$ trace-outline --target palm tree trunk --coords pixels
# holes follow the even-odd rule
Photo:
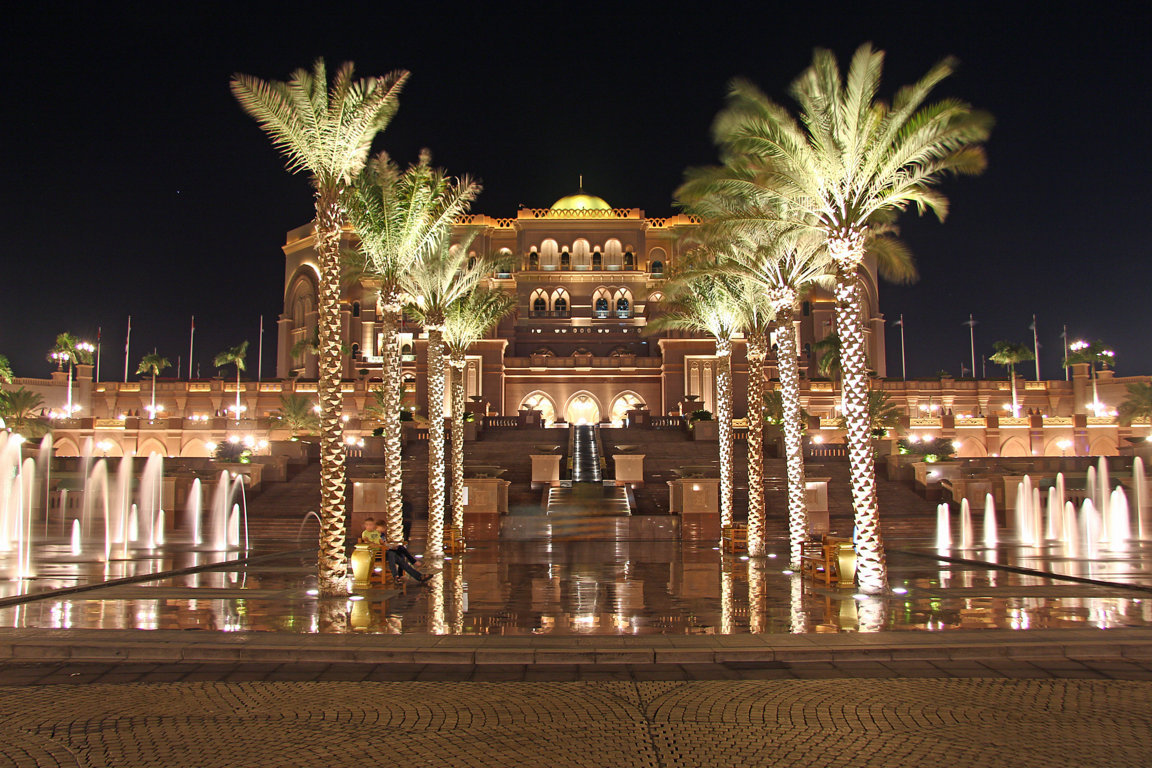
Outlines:
[[[720,518],[722,526],[732,526],[733,472],[732,403],[731,398],[731,340],[727,338],[717,338],[715,343],[717,360],[716,375],[716,389],[719,450],[720,478]]]
[[[790,568],[799,571],[802,546],[808,531],[808,518],[806,504],[806,482],[803,455],[801,413],[799,395],[799,377],[793,321],[793,307],[791,303],[777,309],[777,360],[780,381],[784,442],[786,459],[790,547],[789,554]]]
[[[747,347],[748,367],[747,408],[748,482],[748,550],[750,556],[756,557],[765,555],[764,526],[765,510],[764,477],[763,411],[764,377],[763,369],[767,351],[767,340],[765,332],[760,328],[749,332]]]
[[[386,532],[389,545],[398,545],[403,541],[402,462],[402,424],[400,420],[400,413],[402,402],[402,367],[399,325],[401,307],[393,292],[382,290],[378,302],[378,313],[382,338],[383,376],[383,398],[381,419],[385,448]]]
[[[429,326],[428,333],[427,380],[428,384],[428,417],[429,421],[428,438],[429,445],[428,464],[428,523],[426,547],[426,555],[437,556],[443,553],[445,494],[445,439],[443,409],[445,389],[443,330],[438,326]]]
[[[240,387],[241,379],[241,374],[239,362],[238,360],[236,364],[237,372],[237,379],[235,417],[238,423],[239,423],[241,417],[241,413],[240,409],[241,405]]]
[[[836,322],[841,341],[842,405],[847,435],[855,525],[858,582],[862,592],[868,594],[883,593],[887,587],[886,561],[879,520],[875,481],[874,456],[870,438],[867,395],[868,389],[867,364],[859,288],[858,267],[863,256],[862,249],[831,242],[830,249],[836,259]]]
[[[464,368],[467,362],[462,354],[452,354],[451,359],[452,380],[451,387],[452,420],[451,425],[451,447],[452,483],[451,487],[452,527],[458,530],[458,536],[462,531],[464,523],[464,483],[463,479],[464,455],[464,429],[465,399]]]
[[[151,419],[155,419],[156,417],[155,397],[156,377],[156,372],[154,368],[152,375],[152,382],[151,405]]]
[[[345,451],[342,441],[341,412],[342,408],[339,301],[341,272],[339,254],[341,223],[338,190],[320,190],[316,196],[315,249],[318,255],[320,278],[318,287],[320,359],[318,391],[320,405],[321,459],[321,525],[318,559],[318,586],[322,594],[333,595],[347,592],[347,565],[345,557]]]
[[[1015,375],[1014,370],[1014,366],[1010,366],[1010,373],[1012,397],[1012,414],[1014,418],[1019,418],[1019,409],[1017,391]]]

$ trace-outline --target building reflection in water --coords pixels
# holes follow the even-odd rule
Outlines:
[[[908,591],[883,598],[856,599],[852,589],[825,588],[782,568],[781,559],[749,559],[720,552],[710,545],[673,539],[557,540],[544,539],[484,542],[451,559],[425,585],[410,583],[404,591],[374,587],[348,602],[348,625],[356,632],[477,635],[793,633],[891,630],[942,631],[957,629],[1151,626],[1152,602],[1130,593],[1056,581],[1039,576],[890,553],[890,583]],[[307,591],[315,585],[315,564],[305,555],[291,555],[287,561],[263,561],[250,566],[177,576],[0,608],[0,627],[16,627],[316,632],[321,630],[319,601]],[[993,554],[1000,562],[1084,573],[1086,564],[1005,546]],[[1147,585],[1144,545],[1096,568]],[[202,556],[188,552],[160,555],[141,564],[116,563],[116,572],[151,572],[163,564],[198,565]]]

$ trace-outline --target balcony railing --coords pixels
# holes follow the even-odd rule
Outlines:
[[[530,318],[540,318],[563,319],[570,318],[571,314],[570,310],[531,310],[529,314]]]

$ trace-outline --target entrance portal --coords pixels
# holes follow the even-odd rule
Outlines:
[[[589,394],[579,394],[570,401],[567,407],[565,416],[568,423],[573,425],[596,424],[600,423],[600,412],[597,403]]]

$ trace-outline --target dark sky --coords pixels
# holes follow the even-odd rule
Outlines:
[[[475,212],[512,216],[518,205],[545,206],[574,190],[581,173],[587,190],[620,207],[639,207],[656,216],[672,214],[671,197],[686,167],[716,161],[708,130],[731,76],[748,76],[779,101],[816,46],[831,47],[844,62],[867,39],[888,52],[883,94],[916,78],[946,53],[960,57],[962,69],[936,91],[990,110],[997,118],[985,176],[946,183],[953,210],[946,224],[907,215],[902,232],[917,256],[923,278],[914,287],[882,287],[881,307],[890,322],[905,315],[909,375],[958,370],[970,358],[966,317],[975,314],[978,357],[1000,339],[1031,342],[1031,315],[1038,316],[1043,374],[1058,377],[1063,323],[1074,336],[1102,339],[1116,350],[1119,374],[1152,374],[1148,296],[1152,267],[1147,250],[1151,153],[1147,4],[864,3],[789,4],[787,12],[769,3],[562,3],[446,5],[396,2],[256,5],[177,3],[22,3],[5,10],[4,180],[0,213],[6,250],[0,311],[0,348],[21,376],[47,376],[46,354],[60,330],[91,338],[102,326],[104,378],[122,377],[125,325],[132,314],[132,372],[146,351],[187,359],[190,316],[196,315],[196,359],[207,377],[214,353],[249,338],[253,370],[260,314],[266,327],[265,375],[274,369],[274,322],[281,307],[284,233],[312,218],[307,180],[289,176],[267,139],[229,95],[228,76],[237,71],[280,80],[322,55],[332,67],[351,59],[365,76],[403,67],[413,72],[397,117],[376,144],[405,163],[426,145],[439,166],[480,177],[486,186]],[[889,373],[900,373],[898,329],[889,329]]]

